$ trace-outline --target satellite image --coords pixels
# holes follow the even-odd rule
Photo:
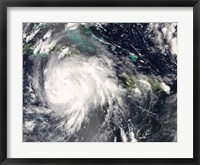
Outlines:
[[[23,23],[23,123],[23,142],[177,142],[177,23],[63,23],[54,23]]]

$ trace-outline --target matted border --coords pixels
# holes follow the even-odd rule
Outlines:
[[[9,7],[7,10],[7,21],[8,31],[7,38],[8,44],[7,50],[8,66],[7,70],[8,74],[8,111],[7,125],[8,157],[11,158],[19,158],[23,156],[25,158],[106,158],[193,158],[193,118],[192,114],[193,104],[193,77],[193,34],[193,11],[192,7],[187,8],[183,7],[179,8],[151,8],[120,7],[116,8],[107,7],[109,8],[89,8],[85,7],[81,8],[72,7],[37,8],[33,7],[27,8],[23,8]],[[178,142],[150,142],[128,143],[119,143],[105,142],[101,143],[91,142],[78,142],[74,143],[66,142],[46,142],[42,143],[32,142],[28,142],[22,143],[22,131],[21,127],[22,115],[22,80],[22,63],[21,56],[22,53],[21,24],[27,21],[35,21],[42,22],[46,21],[73,22],[89,22],[87,21],[96,22],[133,22],[171,22],[176,21],[178,24],[178,75],[178,99],[177,104]],[[40,152],[38,152],[38,148],[40,148]]]

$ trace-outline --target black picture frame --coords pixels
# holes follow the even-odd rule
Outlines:
[[[129,164],[142,165],[147,164],[176,165],[174,164],[196,165],[200,164],[199,157],[200,159],[200,148],[199,144],[200,134],[200,129],[199,96],[200,90],[199,85],[200,81],[200,66],[199,68],[200,60],[199,56],[200,54],[200,0],[1,0],[0,5],[0,44],[0,88],[0,164],[5,165],[38,164],[36,165],[45,164],[74,164],[78,165],[87,164],[117,164],[115,165]],[[193,139],[193,148],[194,158],[165,158],[161,159],[151,158],[130,158],[126,159],[122,158],[117,159],[109,158],[101,158],[94,159],[84,158],[74,159],[70,158],[66,159],[45,159],[47,158],[41,159],[7,158],[7,82],[7,17],[7,7],[69,7],[193,7],[193,19],[194,25],[193,34],[194,42],[193,46],[194,50],[193,55],[194,59],[193,64],[194,64],[193,69],[193,92],[193,101],[194,105],[193,112],[193,126],[194,130]]]

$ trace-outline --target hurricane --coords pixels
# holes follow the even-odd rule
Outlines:
[[[64,115],[69,119],[66,124],[66,130],[73,133],[81,129],[81,125],[84,120],[86,116],[91,110],[95,110],[99,107],[103,112],[103,107],[107,104],[110,109],[112,110],[113,105],[116,102],[120,104],[121,101],[120,98],[123,92],[123,91],[117,83],[115,79],[115,74],[111,67],[111,66],[105,64],[105,59],[104,61],[97,58],[85,58],[75,57],[66,59],[59,62],[56,57],[51,57],[47,65],[44,75],[45,78],[44,87],[46,98],[49,106],[59,113],[60,111]]]
[[[177,75],[176,67],[177,53],[177,24],[173,23],[83,23],[23,23],[23,141],[26,142],[153,142],[171,142],[176,141],[176,133],[177,123],[176,119],[177,109],[176,79]]]

